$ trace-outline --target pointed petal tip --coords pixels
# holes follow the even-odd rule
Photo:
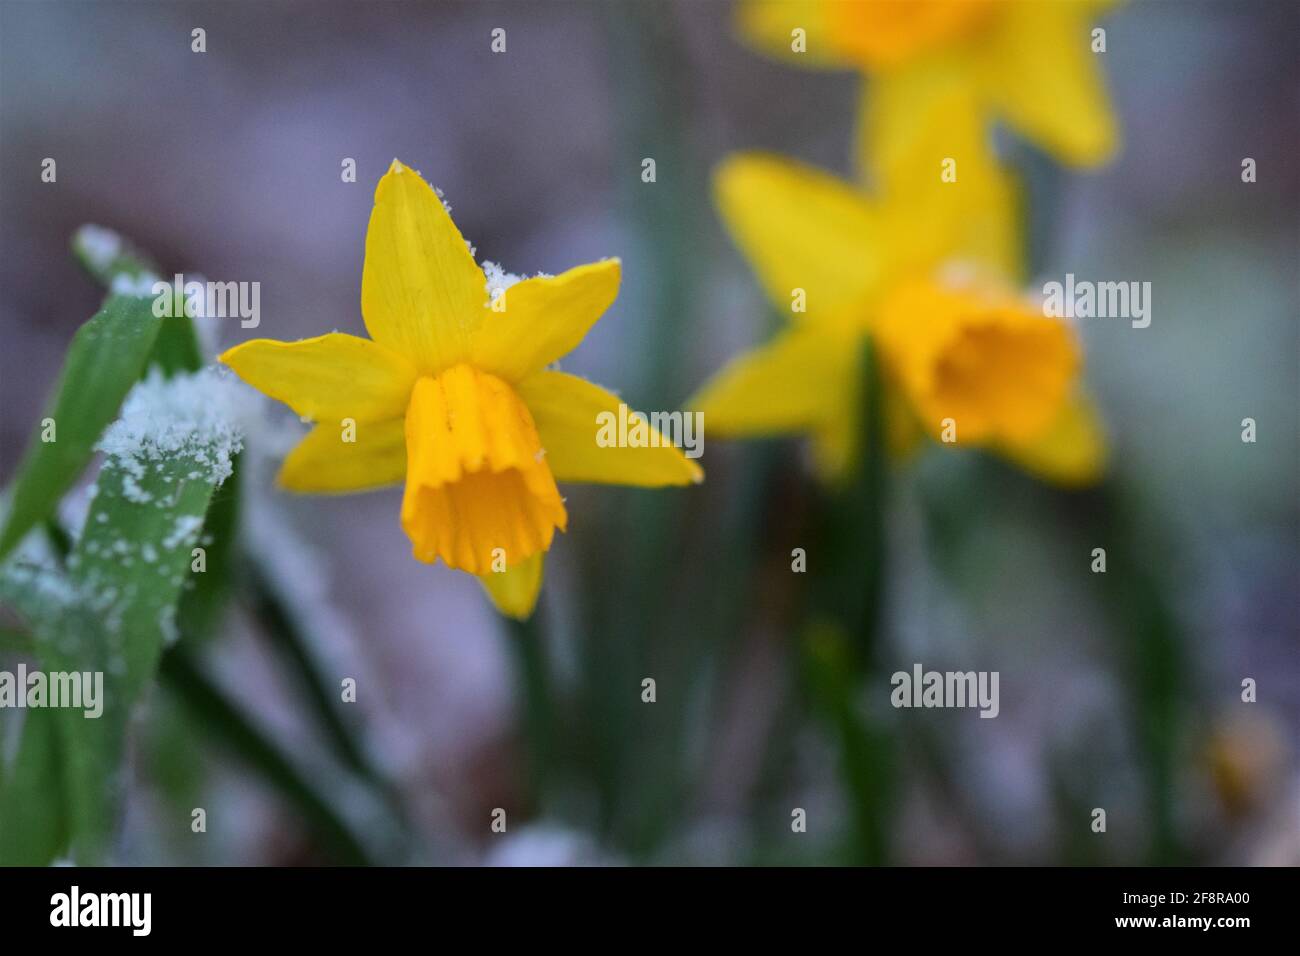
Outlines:
[[[752,149],[739,151],[726,156],[713,166],[711,176],[715,187],[734,180],[738,177],[758,171],[777,169],[794,165],[792,161],[765,150]]]
[[[613,274],[617,283],[621,284],[622,276],[622,268],[623,264],[621,258],[617,256],[602,258],[597,264],[609,268]]]
[[[490,573],[478,576],[480,583],[496,610],[505,617],[520,622],[528,620],[533,614],[537,606],[543,579],[545,552],[540,552],[504,574]]]
[[[264,341],[255,339],[239,343],[228,348],[216,356],[216,361],[233,369],[237,375],[239,371],[236,365],[235,361],[239,355],[247,350],[247,348],[255,342]]]
[[[528,621],[532,616],[536,609],[536,602],[534,599],[534,603],[526,607],[516,607],[508,604],[492,602],[497,611],[505,618],[522,623]]]

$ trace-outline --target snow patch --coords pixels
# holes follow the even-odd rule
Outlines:
[[[167,535],[162,542],[162,546],[166,551],[171,551],[184,541],[191,541],[195,540],[204,523],[204,517],[200,515],[179,515]]]
[[[161,280],[154,274],[146,271],[135,275],[124,272],[117,273],[113,277],[109,287],[112,294],[147,298],[154,296],[154,285]]]
[[[123,473],[123,490],[129,500],[143,504],[152,498],[139,484],[150,465],[161,471],[163,463],[182,458],[189,459],[200,478],[219,486],[232,472],[232,458],[242,449],[247,421],[257,416],[256,396],[229,374],[211,368],[166,379],[156,367],[128,393],[120,416],[105,432],[96,447]]]
[[[123,244],[121,236],[113,230],[94,224],[86,224],[79,228],[74,237],[74,246],[92,269],[98,272],[106,272],[122,252]]]
[[[433,187],[435,193],[442,205],[445,211],[450,215],[452,211],[452,207],[446,198],[442,190],[437,187]]]
[[[490,306],[497,296],[514,285],[523,280],[522,276],[507,272],[500,264],[485,259],[481,266],[486,278],[487,304]]]

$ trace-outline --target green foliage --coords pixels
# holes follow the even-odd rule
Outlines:
[[[165,639],[176,636],[175,610],[216,481],[194,456],[183,454],[156,462],[139,477],[129,474],[129,467],[109,459],[100,473],[97,492],[83,534],[69,562],[74,580],[83,585],[91,600],[108,614],[110,637],[121,656],[110,662],[121,674],[132,698],[153,674]]]
[[[192,323],[184,314],[157,318],[145,290],[155,272],[151,262],[116,234],[98,227],[82,227],[73,243],[74,252],[90,274],[112,290],[102,309],[77,332],[67,354],[50,413],[55,431],[40,429],[17,473],[0,537],[0,601],[15,611],[20,626],[0,630],[0,651],[19,654],[32,671],[102,673],[102,714],[92,718],[83,707],[25,709],[21,740],[9,767],[0,758],[0,864],[42,865],[66,857],[84,865],[102,862],[119,818],[128,727],[146,691],[161,675],[195,728],[231,751],[291,803],[336,862],[365,863],[368,853],[348,822],[296,767],[293,758],[233,705],[174,641],[212,636],[235,587],[257,578],[235,575],[240,504],[236,468],[241,444],[238,387],[205,370]],[[287,661],[297,669],[328,739],[341,748],[344,760],[379,791],[400,828],[403,809],[333,712],[328,713],[305,643]],[[97,447],[106,453],[80,535],[64,527],[56,514],[60,501],[85,469]],[[276,609],[268,626],[277,634],[298,627],[287,611],[255,586],[257,606]],[[18,544],[36,527],[44,528],[50,559]],[[395,829],[388,842],[405,845]]]
[[[63,753],[59,733],[59,714],[51,710],[34,710],[27,714],[20,746],[12,767],[0,780],[0,864],[15,866],[35,866],[47,864],[56,858],[68,842],[68,818],[62,774]]]
[[[200,461],[217,450],[199,439],[188,452],[152,461],[143,469],[135,459],[110,457],[102,467],[84,531],[68,559],[68,570],[15,563],[5,568],[0,594],[27,619],[36,638],[35,654],[45,672],[103,673],[103,713],[89,718],[82,710],[35,711],[43,755],[15,766],[6,795],[19,802],[35,786],[48,786],[55,779],[48,765],[50,752],[58,753],[63,804],[68,814],[66,837],[78,861],[93,862],[99,857],[111,832],[119,800],[118,773],[128,722],[138,698],[155,676],[161,651],[169,636],[174,636],[176,608],[217,477]],[[23,814],[2,803],[0,831],[22,828]],[[44,713],[56,714],[56,729],[46,728]],[[40,828],[43,833],[60,832],[51,824]],[[49,840],[39,845],[48,853]]]
[[[69,349],[51,408],[45,417],[54,420],[54,441],[43,441],[39,428],[15,478],[10,509],[0,533],[0,560],[7,556],[30,530],[52,515],[59,501],[87,466],[96,440],[116,414],[122,400],[145,369],[163,321],[153,315],[149,300],[136,296],[111,295],[101,310],[78,330]]]
[[[37,525],[44,525],[63,564],[36,565],[16,557],[0,567],[0,595],[29,626],[20,648],[44,672],[102,673],[102,714],[92,718],[81,708],[27,710],[21,743],[13,765],[0,778],[0,863],[43,864],[69,852],[80,862],[97,862],[111,835],[120,801],[120,772],[127,727],[136,703],[155,677],[164,644],[177,633],[177,607],[212,494],[224,476],[210,466],[215,456],[228,453],[229,435],[184,434],[184,421],[170,422],[172,447],[150,447],[148,435],[141,436],[139,455],[109,455],[100,471],[82,535],[74,543],[54,517],[59,501],[83,471],[130,389],[151,366],[172,374],[195,370],[201,362],[191,324],[186,318],[156,318],[149,297],[111,293],[101,310],[77,331],[68,352],[52,406],[53,433],[38,433],[15,478],[10,509],[0,536],[0,558],[7,554]],[[147,259],[109,231],[85,226],[73,241],[74,252],[94,277],[112,287],[120,277],[139,280],[153,269]]]
[[[233,473],[214,493],[206,516],[202,538],[205,550],[205,569],[203,573],[193,575],[182,594],[177,611],[178,629],[190,640],[204,641],[216,631],[226,604],[230,598],[235,581],[235,564],[239,557],[236,545],[241,501],[240,458],[233,460]]]
[[[85,718],[82,711],[65,709],[27,709],[19,751],[0,788],[0,865],[46,865],[67,850],[76,833],[90,833],[102,828],[98,818],[104,808],[94,802],[103,785],[95,776],[110,777],[113,768],[100,760],[103,749],[95,739],[103,732],[96,721]],[[58,567],[12,562],[0,569],[0,597],[32,625],[35,653],[41,667],[49,671],[78,669],[62,666],[83,651],[104,643],[98,624],[89,609],[80,602],[71,583]]]
[[[87,223],[78,229],[72,240],[72,250],[75,257],[85,270],[101,284],[108,288],[120,277],[136,280],[146,276],[156,274],[158,270],[150,258],[114,231]]]

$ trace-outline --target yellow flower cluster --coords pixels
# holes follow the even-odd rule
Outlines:
[[[995,449],[1035,472],[1067,484],[1095,479],[1105,458],[1101,429],[1080,385],[1081,351],[1075,332],[1016,291],[1022,271],[1014,185],[989,148],[989,120],[999,118],[1072,164],[1096,164],[1114,149],[1115,132],[1088,46],[1094,2],[1054,0],[740,0],[740,30],[758,45],[804,63],[855,67],[869,78],[858,138],[865,183],[849,183],[776,155],[731,156],[716,172],[716,199],[722,217],[773,301],[799,315],[773,342],[733,361],[692,401],[712,434],[808,433],[828,476],[844,470],[858,436],[861,342],[870,335],[881,357],[893,444],[906,447],[922,434]],[[370,339],[336,333],[298,342],[249,341],[221,356],[243,379],[316,424],[283,464],[279,482],[290,490],[333,494],[405,482],[399,517],[417,558],[476,574],[503,613],[526,618],[536,604],[545,553],[569,519],[556,481],[607,482],[655,487],[700,481],[702,471],[660,435],[638,447],[605,447],[595,438],[600,415],[623,411],[615,394],[548,366],[574,348],[615,299],[622,270],[613,259],[494,288],[433,188],[396,160],[377,187],[366,243],[360,306]]]
[[[825,474],[834,476],[850,461],[858,430],[861,340],[872,335],[886,379],[891,445],[908,446],[916,433],[995,450],[1041,476],[1066,484],[1087,484],[1099,475],[1106,455],[1102,430],[1080,383],[1082,359],[1076,331],[1017,290],[1023,275],[1016,186],[990,148],[990,120],[1000,118],[1072,164],[1097,164],[1114,150],[1115,133],[1090,46],[1093,2],[1035,0],[741,0],[740,31],[761,48],[805,64],[849,66],[867,77],[857,149],[866,184],[851,183],[778,156],[745,153],[728,158],[715,173],[716,199],[724,221],[778,309],[794,311],[793,322],[772,342],[731,362],[692,401],[712,435],[810,433]]]

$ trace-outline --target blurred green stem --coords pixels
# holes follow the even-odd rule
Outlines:
[[[527,754],[526,800],[534,814],[544,809],[552,765],[555,719],[551,679],[539,608],[527,621],[508,620],[506,638],[515,661],[515,672],[518,685],[518,698],[524,702],[520,715],[521,735]]]
[[[344,762],[355,771],[369,773],[368,763],[335,705],[337,694],[327,687],[314,656],[289,609],[285,605],[262,569],[253,562],[250,584],[252,610],[263,631],[276,649],[289,661],[300,688],[330,743]]]
[[[688,601],[664,602],[663,595],[677,586],[686,491],[626,491],[627,506],[614,513],[612,539],[622,543],[618,554],[592,556],[601,569],[583,598],[591,620],[583,645],[585,681],[603,830],[633,858],[649,859],[673,826],[679,826],[683,792],[687,708],[678,705],[646,707],[638,695],[642,679],[652,677],[679,702],[689,699],[690,682],[704,670],[694,663],[704,635]],[[700,243],[709,204],[706,169],[695,159],[680,116],[693,108],[694,92],[686,81],[690,71],[678,34],[680,24],[645,5],[629,4],[608,12],[609,44],[621,103],[618,183],[637,232],[620,306],[637,319],[631,349],[639,361],[627,370],[626,393],[665,409],[687,391],[682,346],[700,320]],[[645,158],[655,160],[655,179],[641,178]],[[609,580],[611,560],[620,572]]]
[[[238,757],[262,774],[264,778],[298,808],[307,824],[318,833],[341,864],[364,865],[372,862],[353,831],[296,769],[287,755],[247,718],[200,670],[182,644],[163,654],[160,666],[160,680],[196,720],[196,724],[218,738]],[[34,649],[34,640],[23,631],[0,628],[0,650],[29,653]]]
[[[857,699],[865,686],[870,694],[879,691],[879,638],[885,583],[886,537],[884,519],[886,480],[883,389],[873,342],[866,338],[862,351],[860,443],[855,467],[847,485],[826,510],[822,539],[828,546],[828,566],[819,603],[838,623],[847,637],[845,652],[829,658],[846,673],[842,679],[826,675],[819,688],[826,697],[819,702],[839,745],[841,772],[853,803],[855,862],[882,866],[890,860],[889,832],[893,798],[894,743],[887,729],[862,712]]]
[[[861,576],[860,605],[854,608],[858,620],[850,622],[858,643],[861,670],[864,676],[875,669],[879,655],[878,640],[883,607],[886,547],[884,509],[886,471],[883,403],[884,398],[879,365],[872,340],[868,338],[864,343],[862,358],[862,444],[855,495],[848,505],[851,526],[856,531],[855,540],[865,567]]]
[[[347,824],[294,766],[288,756],[246,718],[239,710],[202,672],[182,647],[176,646],[163,656],[160,671],[161,680],[193,715],[197,723],[222,741],[233,753],[270,782],[299,810],[307,824],[320,835],[338,862],[348,865],[368,865],[372,862],[361,841]]]
[[[1178,865],[1188,863],[1186,851],[1178,835],[1174,802],[1180,726],[1187,713],[1183,702],[1190,674],[1183,634],[1160,581],[1150,568],[1160,566],[1152,556],[1162,552],[1137,525],[1132,499],[1126,497],[1113,476],[1093,494],[1098,512],[1092,526],[1101,528],[1108,561],[1106,573],[1094,575],[1104,594],[1104,605],[1114,617],[1116,650],[1124,664],[1122,671],[1144,761],[1152,839],[1148,862],[1152,865]]]
[[[354,732],[345,722],[340,711],[341,695],[333,683],[327,682],[305,636],[262,568],[254,560],[249,581],[253,611],[269,640],[288,662],[299,688],[327,741],[347,767],[362,778],[381,794],[402,829],[410,828],[406,810],[399,793],[366,755],[356,739]]]
[[[1072,495],[1069,500],[1076,506],[1079,546],[1086,558],[1092,547],[1104,546],[1107,557],[1107,572],[1087,575],[1098,592],[1097,603],[1112,618],[1108,631],[1119,666],[1116,671],[1130,710],[1146,793],[1146,812],[1151,838],[1145,862],[1152,865],[1178,865],[1190,862],[1178,833],[1174,800],[1180,728],[1188,713],[1186,703],[1191,672],[1185,637],[1172,608],[1164,582],[1150,569],[1162,566],[1159,556],[1175,550],[1152,540],[1152,522],[1114,474],[1098,488]],[[1098,862],[1095,841],[1086,838],[1080,843],[1076,829],[1084,811],[1102,802],[1104,781],[1079,770],[1076,757],[1059,757],[1052,783],[1067,847],[1080,863]],[[951,506],[947,498],[932,491],[921,496],[931,553],[938,556],[934,566],[947,576],[955,576],[960,553],[973,529],[973,513]],[[996,478],[1000,490],[1016,480],[1001,474]],[[1003,492],[1007,500],[1019,492]]]

